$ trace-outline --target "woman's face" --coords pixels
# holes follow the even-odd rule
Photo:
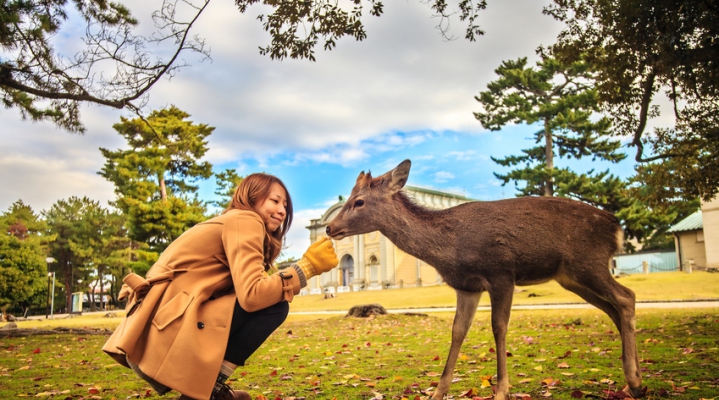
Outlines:
[[[269,193],[266,199],[256,206],[256,210],[264,221],[267,229],[269,232],[273,232],[277,230],[285,220],[286,216],[287,196],[285,191],[281,185],[275,182],[271,185]]]

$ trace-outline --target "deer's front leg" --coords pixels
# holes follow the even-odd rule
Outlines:
[[[492,329],[496,345],[497,365],[497,388],[494,400],[505,400],[509,392],[509,384],[506,355],[507,354],[506,339],[507,329],[510,316],[514,287],[513,281],[496,279],[492,284],[489,290],[492,314],[491,318],[492,322]]]
[[[432,399],[437,400],[441,400],[448,391],[453,377],[453,372],[461,346],[471,326],[477,307],[482,292],[467,292],[456,290],[457,298],[457,307],[452,329],[452,339],[449,354],[439,383],[437,388],[433,394]]]

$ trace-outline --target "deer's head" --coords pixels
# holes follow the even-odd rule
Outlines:
[[[393,205],[392,196],[403,188],[407,181],[411,164],[411,160],[404,160],[396,168],[376,178],[372,178],[371,173],[360,173],[349,197],[337,216],[327,226],[326,233],[335,240],[340,240],[348,236],[372,232],[381,228],[393,211]]]

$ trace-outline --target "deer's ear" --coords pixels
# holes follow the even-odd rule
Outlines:
[[[371,172],[368,172],[366,175],[363,170],[359,175],[356,181],[356,186],[358,187],[362,187],[368,185],[372,180]]]
[[[408,158],[401,163],[397,167],[391,171],[390,175],[389,188],[394,192],[396,192],[403,188],[407,181],[409,175],[409,171],[411,166],[411,162]]]

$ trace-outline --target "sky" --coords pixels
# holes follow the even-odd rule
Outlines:
[[[503,61],[523,57],[536,62],[535,48],[552,44],[563,25],[540,13],[547,1],[513,0],[491,2],[476,21],[486,33],[474,42],[464,40],[464,23],[453,19],[450,32],[458,39],[446,41],[435,28],[438,22],[425,2],[415,1],[385,3],[383,16],[365,18],[368,38],[360,42],[344,37],[333,51],[316,50],[316,63],[305,60],[272,60],[257,51],[270,40],[255,17],[263,10],[253,5],[243,16],[231,2],[212,1],[194,32],[204,38],[211,51],[211,61],[188,55],[184,58],[190,65],[169,80],[165,78],[152,88],[146,112],[174,105],[191,115],[190,120],[215,127],[206,157],[217,172],[230,168],[243,175],[255,172],[271,173],[284,181],[292,197],[296,213],[284,255],[299,258],[309,244],[308,221],[319,217],[342,195],[347,197],[360,171],[371,171],[375,177],[393,168],[406,158],[413,162],[408,185],[446,191],[483,201],[515,197],[514,184],[502,186],[492,172],[507,172],[489,158],[515,154],[535,144],[528,138],[539,128],[513,124],[493,133],[483,128],[473,115],[480,105],[474,98],[496,77],[494,71]],[[22,121],[16,109],[0,109],[0,211],[5,211],[19,199],[38,212],[49,209],[57,200],[86,196],[105,205],[115,198],[113,185],[97,174],[105,162],[98,148],[119,149],[125,146],[124,140],[111,128],[122,116],[133,117],[129,113],[89,104],[82,109],[82,120],[87,129],[83,135],[65,132],[51,124]],[[616,165],[584,162],[572,164],[578,172],[609,169],[614,174],[627,178],[634,171],[631,160]],[[149,32],[152,26],[148,17],[159,1],[133,0],[124,2],[140,21],[140,29]],[[58,47],[70,55],[79,44],[70,24],[68,31],[56,38]],[[214,200],[214,180],[201,183],[200,198]],[[557,167],[569,165],[566,160],[556,160]]]

